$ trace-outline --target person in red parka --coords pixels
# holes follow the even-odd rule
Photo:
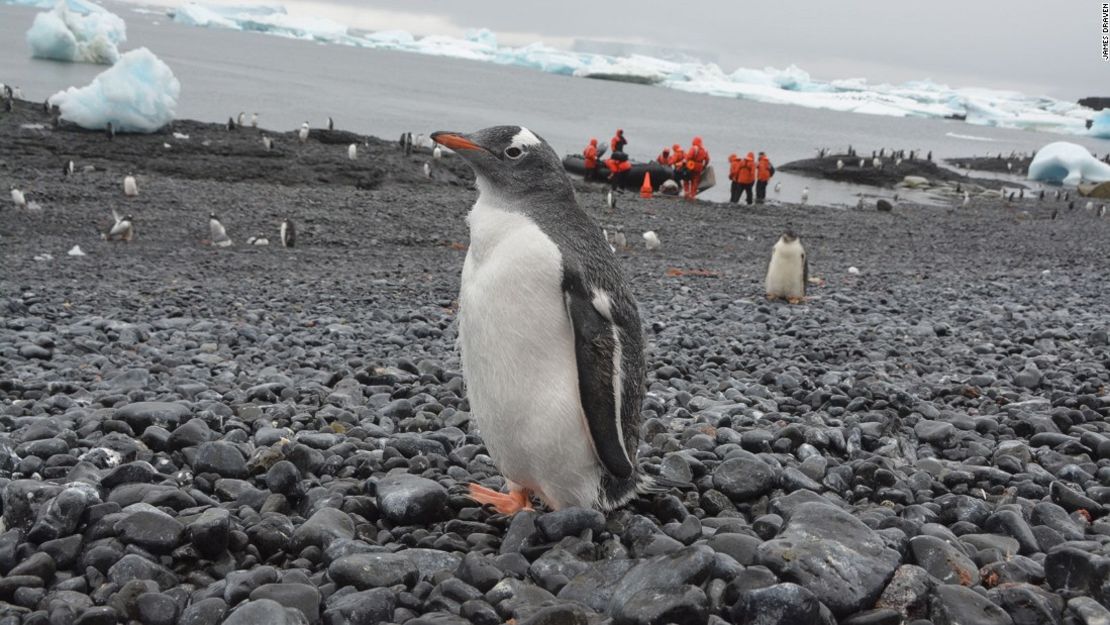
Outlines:
[[[756,203],[762,203],[765,201],[766,189],[769,179],[774,175],[775,170],[764,152],[759,152],[757,165],[756,198]]]
[[[673,144],[670,163],[673,169],[674,181],[681,186],[685,178],[685,153],[679,144]]]
[[[587,181],[597,179],[598,155],[597,145],[599,141],[595,138],[591,138],[589,145],[584,149],[583,154],[585,162],[585,170],[584,179]]]
[[[632,167],[632,163],[626,157],[623,152],[618,152],[605,161],[606,166],[610,172],[609,175],[610,184],[612,189],[623,188],[629,171]]]
[[[670,148],[665,147],[659,155],[656,160],[657,163],[661,165],[668,166],[671,164],[671,155]]]
[[[739,200],[739,195],[746,195],[746,204],[751,205],[753,201],[752,196],[752,188],[756,178],[756,166],[753,152],[749,152],[744,159],[741,160],[738,167],[737,178],[740,188],[737,198],[737,203]]]
[[[686,191],[686,197],[689,201],[695,199],[699,188],[702,173],[710,161],[708,152],[704,147],[700,137],[694,137],[692,144],[686,155],[686,162],[687,176],[684,184]]]
[[[610,142],[610,148],[611,152],[624,152],[624,148],[627,142],[623,134],[623,129],[617,129],[616,133]]]
[[[740,195],[740,187],[737,179],[739,170],[740,160],[734,152],[728,156],[729,168],[730,192],[730,203],[738,203]]]

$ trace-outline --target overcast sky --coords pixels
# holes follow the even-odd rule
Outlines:
[[[329,0],[286,0],[290,12],[314,14],[368,29],[401,28],[419,34],[461,35],[468,29],[486,27],[496,32],[502,44],[519,45],[539,40],[568,49],[575,38],[613,40],[707,50],[713,53],[725,71],[746,67],[797,65],[818,79],[865,77],[873,82],[899,82],[928,78],[956,87],[977,86],[1018,90],[1031,95],[1049,95],[1070,100],[1089,95],[1110,96],[1110,63],[1101,60],[1101,0],[937,0],[913,4],[888,0],[802,0],[749,2],[732,0],[609,2],[602,0],[563,0],[549,3],[514,0]]]

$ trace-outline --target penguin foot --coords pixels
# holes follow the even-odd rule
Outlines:
[[[492,505],[498,513],[511,515],[521,511],[533,511],[529,498],[529,493],[526,489],[514,490],[507,494],[503,493],[473,483],[469,484],[469,498],[482,505]]]
[[[789,304],[794,305],[800,304],[804,302],[805,298],[801,297],[789,297],[785,299]]]

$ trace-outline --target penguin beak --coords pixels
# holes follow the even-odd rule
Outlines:
[[[482,146],[475,143],[463,135],[458,133],[445,131],[438,131],[431,135],[432,140],[439,144],[456,151],[471,150],[483,150]]]

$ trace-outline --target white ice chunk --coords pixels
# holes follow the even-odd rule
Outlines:
[[[79,245],[75,245],[66,253],[70,256],[74,256],[78,257],[86,255]]]
[[[121,18],[98,5],[76,0],[59,0],[52,10],[37,14],[30,29],[26,32],[26,39],[34,57],[61,61],[112,64],[119,58],[118,46],[126,40],[126,26]]]
[[[1110,109],[1104,109],[1094,116],[1092,125],[1088,133],[1094,137],[1110,139]]]
[[[1080,181],[1101,182],[1110,180],[1110,165],[1097,160],[1085,147],[1070,142],[1053,142],[1038,150],[1028,169],[1028,179],[1049,182],[1060,182],[1070,185],[1077,185]]]
[[[63,119],[89,129],[102,129],[110,122],[117,131],[134,132],[153,132],[172,121],[180,92],[180,84],[169,67],[146,48],[140,48],[125,53],[114,66],[97,75],[90,84],[80,88],[72,87],[50,97],[50,103],[59,107]]]

